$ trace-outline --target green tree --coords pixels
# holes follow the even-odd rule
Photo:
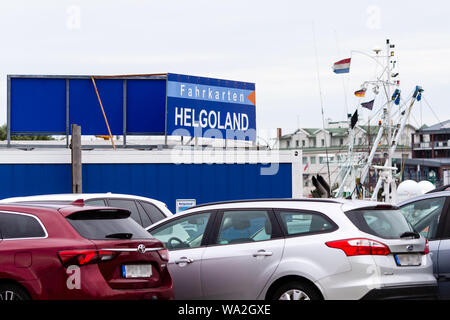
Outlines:
[[[54,138],[50,136],[46,135],[11,135],[11,140],[54,140]],[[7,139],[7,129],[6,125],[4,125],[0,127],[0,141],[3,141]]]

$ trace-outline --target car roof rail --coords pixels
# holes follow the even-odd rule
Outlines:
[[[213,202],[206,203],[197,205],[190,208],[189,209],[215,205],[226,204],[238,203],[257,202],[269,202],[280,201],[293,202],[291,201],[298,202],[310,202],[333,203],[342,203],[342,202],[336,199],[326,198],[266,198],[262,199],[250,199],[236,200],[232,200]]]

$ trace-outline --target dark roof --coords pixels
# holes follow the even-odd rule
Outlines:
[[[430,126],[428,127],[423,127],[422,125],[421,129],[415,131],[418,133],[431,134],[439,134],[450,133],[450,120],[447,120]]]
[[[405,159],[405,164],[408,165],[420,165],[424,166],[433,167],[450,166],[450,158],[437,158],[433,159],[425,158],[415,158],[411,159]]]

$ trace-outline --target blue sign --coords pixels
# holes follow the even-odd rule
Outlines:
[[[249,83],[167,73],[157,75],[96,77],[95,81],[111,133],[115,135],[174,135],[256,141],[255,84]],[[70,134],[70,124],[81,125],[83,135],[107,135],[108,131],[95,89],[90,76],[46,76],[8,75],[8,130],[11,135],[28,134]]]
[[[252,141],[256,140],[256,123],[255,84],[242,82],[173,74],[168,74],[167,85],[167,134],[172,135],[218,138],[237,140],[247,140]]]

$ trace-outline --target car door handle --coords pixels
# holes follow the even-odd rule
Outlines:
[[[189,264],[195,261],[193,260],[195,259],[185,258],[187,257],[183,257],[175,261],[176,264],[180,264],[184,263]]]
[[[253,254],[253,257],[266,256],[272,256],[273,254],[272,252],[263,250],[258,250],[257,252]]]

